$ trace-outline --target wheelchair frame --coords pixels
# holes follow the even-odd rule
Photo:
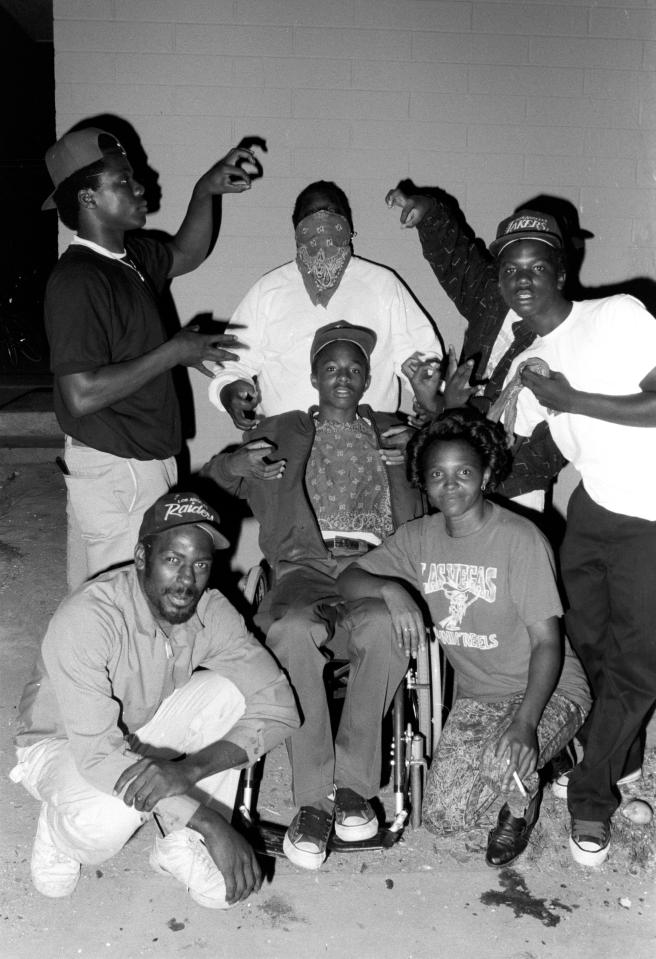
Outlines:
[[[444,681],[439,644],[431,640],[427,629],[427,641],[408,670],[394,697],[392,708],[393,735],[390,750],[390,760],[394,810],[392,821],[373,838],[356,842],[345,842],[332,835],[327,847],[329,851],[344,852],[391,847],[401,836],[408,820],[413,829],[421,826],[421,810],[425,775],[434,749],[441,734],[444,703]],[[258,783],[261,776],[262,759],[243,771],[240,813],[244,824],[249,830],[253,845],[266,855],[283,856],[282,842],[287,826],[260,820],[254,809]],[[267,569],[260,563],[241,578],[239,586],[250,609],[257,609],[269,587]]]

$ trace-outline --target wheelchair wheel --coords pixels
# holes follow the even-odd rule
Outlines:
[[[247,574],[241,580],[239,586],[246,600],[254,611],[258,609],[269,587],[267,572],[261,564],[251,568]]]

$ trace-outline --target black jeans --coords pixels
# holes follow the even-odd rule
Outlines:
[[[619,805],[620,795],[616,785],[624,770],[629,752],[634,750],[644,720],[656,700],[656,522],[608,511],[593,501],[581,484],[574,492],[569,502],[566,534],[561,550],[562,574],[569,604],[566,620],[567,633],[587,672],[594,698],[592,709],[586,726],[585,751],[582,763],[572,774],[568,786],[568,803],[571,815],[578,819],[601,821],[609,818]]]

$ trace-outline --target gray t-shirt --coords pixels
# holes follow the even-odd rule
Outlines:
[[[544,536],[530,521],[492,503],[492,510],[485,524],[473,534],[459,538],[448,536],[442,514],[426,516],[406,524],[373,551],[358,559],[356,565],[371,573],[404,580],[419,591],[428,607],[435,634],[456,674],[458,696],[492,702],[526,690],[531,649],[527,627],[563,613],[555,578],[553,555]],[[580,663],[566,643],[564,665],[556,691],[586,708],[590,702],[588,686]]]

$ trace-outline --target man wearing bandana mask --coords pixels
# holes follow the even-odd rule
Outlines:
[[[351,228],[345,216],[325,210],[321,210],[305,217],[297,226],[295,232],[297,251],[297,263],[307,292],[314,305],[320,304],[326,306],[340,282],[352,255],[351,242]]]
[[[319,181],[308,186],[298,195],[292,216],[297,250],[296,259],[267,273],[249,290],[230,320],[246,349],[238,360],[225,362],[217,369],[209,389],[209,399],[220,411],[227,410],[238,429],[251,429],[260,418],[298,409],[308,409],[316,400],[306,373],[307,357],[315,332],[326,323],[344,321],[374,329],[378,342],[371,360],[372,381],[368,395],[374,408],[393,413],[399,408],[402,393],[407,393],[410,407],[412,390],[400,367],[415,352],[441,358],[443,352],[432,324],[397,277],[390,270],[352,254],[353,227],[350,206],[344,192],[331,181]]]

